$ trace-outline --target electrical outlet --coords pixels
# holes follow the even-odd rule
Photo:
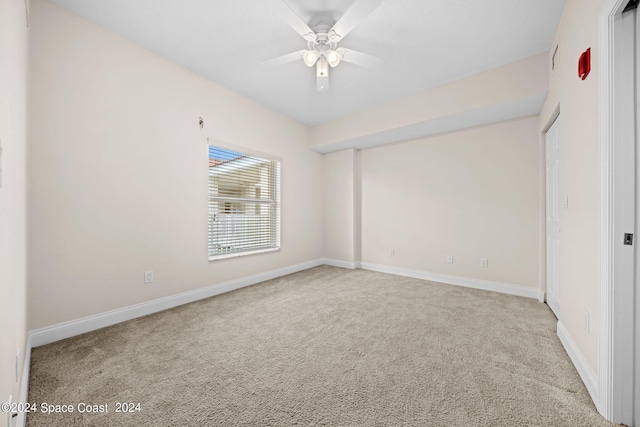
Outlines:
[[[488,267],[488,259],[486,258],[481,258],[480,263],[481,266],[484,267]]]
[[[395,249],[391,249],[390,252],[390,256],[394,257],[395,255]]]
[[[448,255],[447,258],[447,263],[449,264],[453,264],[454,262],[454,256],[452,255]]]
[[[146,271],[144,274],[144,281],[146,284],[151,283],[154,281],[154,275],[153,271]]]

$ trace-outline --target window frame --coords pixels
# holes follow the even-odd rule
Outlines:
[[[282,244],[281,240],[282,232],[281,218],[282,214],[282,203],[281,199],[282,189],[282,159],[274,155],[247,148],[242,146],[231,144],[217,139],[207,138],[207,233],[207,255],[210,262],[226,259],[280,251]],[[211,196],[209,193],[209,151],[211,146],[231,151],[248,156],[271,162],[276,162],[277,167],[275,189],[274,206],[275,204],[275,214],[269,214],[276,217],[271,219],[276,221],[275,247],[262,248],[238,252],[220,253],[211,255],[210,239],[211,229],[210,217],[211,203]]]

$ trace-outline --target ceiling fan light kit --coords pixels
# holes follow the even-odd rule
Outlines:
[[[333,67],[337,66],[340,62],[342,58],[342,57],[338,50],[334,50],[330,49],[325,54],[327,61],[331,67]]]
[[[306,65],[310,67],[312,67],[320,57],[320,53],[316,50],[307,50],[303,55],[303,59]]]
[[[295,13],[287,3],[283,0],[284,4],[282,17],[307,43],[307,50],[298,51],[267,61],[274,64],[290,62],[301,57],[308,67],[316,66],[317,92],[326,92],[329,87],[329,67],[335,67],[342,61],[348,62],[365,67],[371,67],[378,59],[370,55],[336,46],[340,41],[359,23],[374,10],[380,6],[381,0],[357,0],[351,8],[331,27],[326,24],[317,24],[315,32]]]
[[[335,67],[341,62],[342,56],[339,49],[335,51],[332,47],[328,48],[321,46],[308,50],[303,54],[303,60],[307,66],[312,67],[320,59],[324,58],[331,67]]]

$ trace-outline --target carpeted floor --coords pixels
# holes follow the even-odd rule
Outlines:
[[[27,426],[523,426],[611,426],[597,413],[582,382],[556,336],[556,320],[547,306],[534,300],[372,272],[323,266],[34,349],[32,353],[29,401],[51,405],[72,405],[73,414],[35,412],[28,415]],[[82,404],[99,405],[109,413],[80,413]],[[118,403],[133,403],[133,413],[116,412]]]

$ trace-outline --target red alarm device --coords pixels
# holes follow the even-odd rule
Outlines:
[[[580,55],[578,62],[578,76],[583,80],[585,80],[589,73],[591,68],[590,65],[590,48],[589,48]]]

